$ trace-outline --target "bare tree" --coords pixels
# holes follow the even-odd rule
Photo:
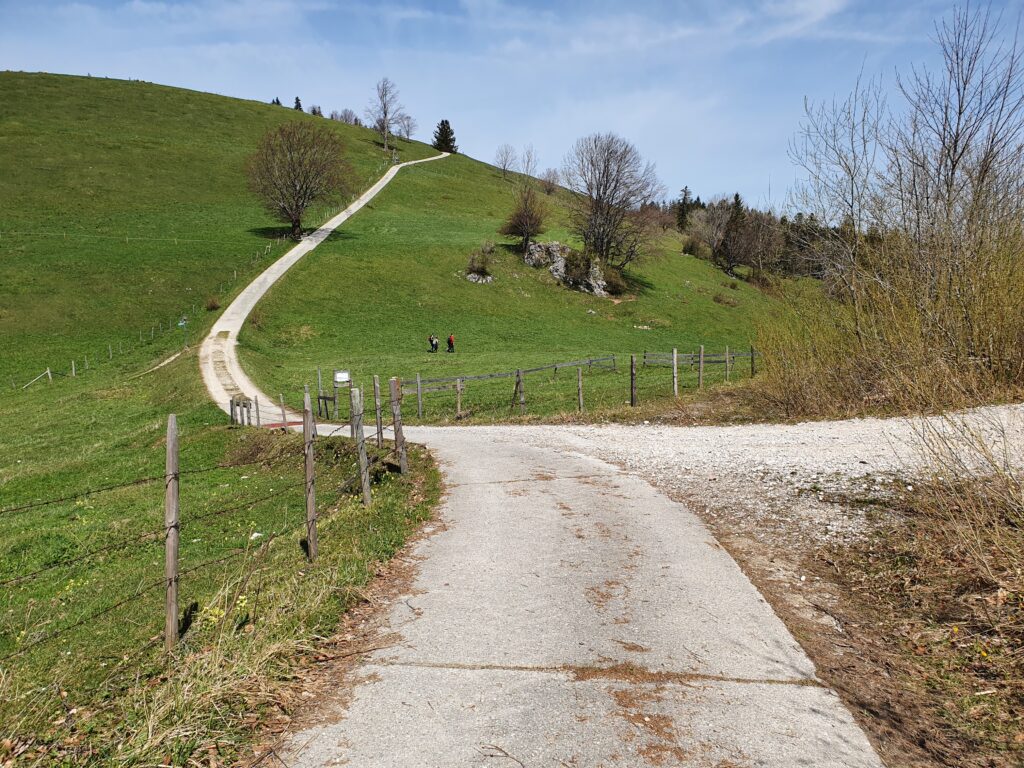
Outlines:
[[[520,238],[523,252],[528,252],[531,240],[545,231],[545,222],[548,212],[546,204],[531,177],[524,175],[516,187],[513,209],[505,223],[499,231],[504,235]]]
[[[381,136],[385,151],[389,148],[388,141],[404,112],[404,108],[399,99],[399,94],[396,84],[387,77],[383,77],[376,85],[375,95],[366,109],[366,116],[369,122]]]
[[[553,194],[557,189],[560,181],[560,177],[557,169],[552,168],[548,168],[541,174],[540,179],[541,185],[544,192],[549,195]]]
[[[354,111],[348,108],[346,108],[340,111],[335,110],[330,113],[330,119],[350,125],[361,126],[362,122]]]
[[[652,164],[644,162],[635,146],[614,133],[592,135],[578,140],[565,159],[562,175],[565,184],[574,194],[570,210],[573,226],[588,252],[609,266],[620,270],[643,254],[651,231],[645,217],[640,215],[641,209],[659,197],[662,189]]]
[[[537,173],[538,161],[535,149],[532,144],[525,146],[519,160],[518,166],[520,173],[532,179]]]
[[[516,151],[512,145],[506,143],[499,146],[496,152],[494,164],[501,170],[503,179],[507,176],[508,171],[515,166],[517,159]]]
[[[247,171],[251,189],[274,216],[290,224],[292,237],[300,240],[302,233],[301,220],[308,207],[316,202],[328,202],[339,198],[346,190],[351,170],[344,156],[344,143],[329,125],[297,120],[288,122],[264,134],[255,152],[248,158]]]
[[[397,120],[398,131],[400,136],[407,141],[410,140],[417,127],[417,123],[415,119],[409,115],[402,113]]]

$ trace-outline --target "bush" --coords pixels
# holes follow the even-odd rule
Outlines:
[[[470,256],[466,270],[467,274],[473,274],[483,277],[491,276],[491,269],[495,247],[494,243],[490,241],[486,241]]]
[[[724,306],[734,307],[738,306],[738,301],[735,299],[724,294],[725,293],[718,292],[713,297],[713,301]]]
[[[566,254],[565,261],[565,273],[566,281],[571,284],[583,284],[589,277],[591,268],[592,260],[590,256],[582,251],[575,250],[571,250]]]
[[[219,299],[215,296],[211,296],[206,300],[205,307],[207,311],[215,311],[220,308],[220,304]]]
[[[627,284],[621,270],[605,265],[603,271],[603,275],[606,285],[606,289],[610,295],[618,296],[624,294],[627,290]]]

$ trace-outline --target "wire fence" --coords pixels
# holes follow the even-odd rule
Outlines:
[[[69,618],[57,627],[50,626],[62,617],[49,615],[33,629],[5,642],[0,632],[0,674],[12,664],[65,637],[117,616],[129,616],[158,627],[157,616],[145,613],[156,608],[141,603],[162,590],[164,594],[164,631],[155,636],[172,653],[185,629],[179,605],[179,588],[200,573],[220,574],[218,567],[252,554],[256,541],[264,549],[273,541],[303,531],[300,545],[304,564],[316,563],[318,555],[318,521],[342,500],[361,493],[364,505],[372,504],[372,468],[398,459],[398,469],[407,471],[406,445],[402,433],[400,405],[382,429],[393,436],[389,444],[381,444],[369,455],[362,427],[363,411],[358,390],[352,395],[357,407],[351,414],[350,432],[356,434],[354,472],[340,468],[324,474],[317,488],[316,444],[324,438],[316,435],[315,418],[308,397],[303,407],[303,451],[276,457],[302,467],[302,482],[290,482],[233,502],[190,514],[189,503],[181,503],[180,489],[190,478],[211,472],[259,465],[259,460],[183,469],[178,466],[177,419],[172,415],[168,420],[166,472],[160,477],[149,476],[122,483],[6,507],[2,513],[12,514],[92,497],[120,489],[151,485],[160,479],[164,487],[164,524],[125,535],[73,555],[60,557],[2,579],[0,586],[11,597],[12,590],[57,572],[72,571],[99,558],[131,552],[140,545],[163,544],[163,578],[152,573],[154,549],[147,546],[145,562],[134,571],[123,569],[133,582],[104,589],[103,593],[123,594],[118,599]],[[188,554],[199,533],[212,530],[209,526],[216,518],[245,524],[248,511],[281,501],[292,507],[301,500],[305,512],[300,515],[274,515],[269,531],[256,537],[249,535],[226,550],[195,564],[179,568],[179,556]],[[180,534],[196,527],[187,539]],[[327,451],[325,461],[338,454]]]

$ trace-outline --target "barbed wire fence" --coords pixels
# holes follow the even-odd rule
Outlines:
[[[348,429],[355,446],[355,471],[345,474],[340,480],[329,478],[317,484],[316,444],[327,435],[317,435],[316,418],[307,392],[302,413],[303,451],[282,457],[302,460],[304,480],[190,516],[181,506],[180,491],[182,482],[204,473],[248,467],[263,463],[262,459],[184,469],[180,468],[177,417],[171,413],[167,423],[165,474],[147,477],[0,508],[0,520],[48,507],[126,489],[164,482],[164,525],[128,534],[71,556],[56,559],[0,580],[1,591],[39,579],[54,571],[88,564],[96,559],[124,553],[141,544],[164,544],[164,576],[141,580],[121,597],[55,628],[48,628],[48,619],[38,631],[18,638],[13,647],[0,656],[0,672],[6,671],[23,657],[66,636],[133,609],[138,620],[137,604],[164,592],[163,631],[155,634],[142,650],[147,650],[162,641],[166,654],[172,654],[181,638],[184,618],[178,602],[180,585],[192,576],[253,554],[253,537],[227,552],[182,569],[178,557],[189,545],[182,546],[181,530],[215,518],[231,519],[260,505],[301,492],[304,503],[304,514],[284,521],[261,540],[264,553],[271,542],[301,531],[304,535],[299,542],[305,564],[314,564],[319,557],[318,522],[344,498],[359,497],[364,506],[372,505],[374,469],[391,462],[402,475],[408,474],[407,448],[402,429],[400,392],[394,379],[388,401],[391,419],[382,419],[380,404],[372,418],[376,426],[369,439],[365,436],[362,394],[358,387],[350,390],[350,415]],[[273,429],[290,428],[268,420],[264,426]],[[369,443],[376,443],[371,456],[367,448]],[[392,438],[386,444],[383,436],[388,432]]]

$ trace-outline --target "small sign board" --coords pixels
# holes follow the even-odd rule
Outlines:
[[[350,372],[346,370],[335,370],[333,375],[334,387],[348,386],[351,382]]]

